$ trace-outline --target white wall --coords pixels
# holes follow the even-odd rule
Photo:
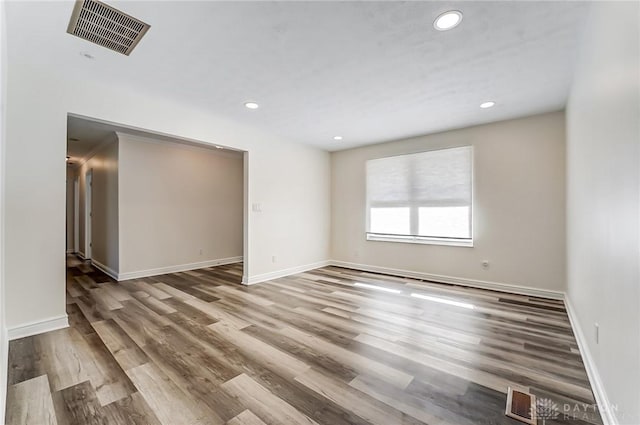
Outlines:
[[[92,171],[92,186],[91,259],[116,272],[119,270],[119,228],[118,211],[119,175],[118,141],[114,133],[100,145],[98,150],[93,153],[76,171],[79,181],[79,250],[85,257],[87,253],[86,240],[86,191],[87,187],[86,176],[88,172]]]
[[[300,146],[277,143],[257,143],[254,149],[250,149],[248,154],[249,168],[249,210],[255,202],[261,205],[261,212],[249,211],[249,251],[250,255],[249,272],[245,269],[245,275],[256,280],[260,280],[274,276],[272,272],[280,270],[291,271],[306,265],[317,265],[329,259],[330,221],[330,158],[328,153]],[[273,263],[273,255],[277,259]]]
[[[450,277],[515,285],[546,291],[563,291],[565,279],[565,204],[564,181],[565,124],[563,112],[559,112],[501,122],[332,153],[332,256],[334,260]],[[471,144],[474,148],[474,248],[371,241],[365,241],[366,211],[365,163],[368,159]],[[491,263],[486,271],[480,266],[484,259]]]
[[[145,271],[231,258],[243,256],[243,156],[240,152],[230,153],[210,148],[201,148],[122,134],[118,134],[119,141],[120,217],[120,274]]]
[[[605,398],[619,410],[612,409],[621,424],[640,424],[640,128],[639,4],[635,2],[601,2],[594,4],[585,33],[585,41],[567,109],[568,227],[568,296],[586,345],[583,349],[586,361],[594,367],[591,378],[601,402],[606,402]],[[594,327],[595,322],[600,326],[600,341],[596,343]]]
[[[0,0],[0,423],[5,423],[5,412],[8,366],[8,341],[5,314],[6,299],[5,284],[5,230],[5,179],[4,175],[5,171],[6,117],[6,103],[7,53],[5,2]]]
[[[91,72],[66,65],[62,59],[54,63],[41,63],[40,55],[25,55],[25,51],[17,51],[9,44],[9,66],[6,156],[6,254],[7,325],[13,327],[65,315],[65,183],[66,119],[69,112],[135,127],[231,147],[248,151],[248,203],[262,203],[262,212],[248,215],[248,252],[245,270],[249,278],[286,270],[295,270],[329,259],[329,153],[265,134],[257,129],[228,120],[208,110],[174,102],[162,96],[139,92],[134,88],[105,84],[92,78]],[[8,13],[8,36],[19,38],[24,30],[19,11],[33,10],[27,5],[12,3]],[[68,20],[68,14],[51,16],[64,29]],[[272,254],[277,256],[276,263],[272,262]],[[34,257],[39,267],[32,266]],[[62,31],[59,37],[69,37]]]

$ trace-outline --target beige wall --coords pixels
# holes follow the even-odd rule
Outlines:
[[[91,259],[117,272],[119,268],[119,245],[118,206],[118,142],[114,134],[84,163],[76,171],[79,181],[79,250],[84,256],[87,252],[85,238],[86,225],[85,221],[86,175],[91,170],[93,175],[92,194],[92,246]]]
[[[443,276],[516,285],[543,290],[563,291],[565,279],[565,219],[564,114],[559,112],[507,121],[332,153],[332,258],[341,261]],[[474,248],[370,241],[365,240],[366,203],[365,162],[369,159],[435,149],[467,145],[474,146]],[[484,260],[490,261],[490,267],[485,271],[480,264]]]
[[[639,26],[640,8],[637,2],[602,2],[593,5],[590,20],[585,31],[586,37],[567,108],[568,228],[568,297],[577,319],[576,328],[584,337],[583,355],[593,367],[591,378],[601,402],[616,406],[612,411],[620,424],[640,424],[640,156],[640,35]],[[595,323],[599,324],[599,342],[596,341]]]
[[[217,149],[193,147],[123,134],[119,134],[120,160],[119,164],[120,182],[120,273],[137,272],[243,256],[243,158],[241,153],[226,153]]]

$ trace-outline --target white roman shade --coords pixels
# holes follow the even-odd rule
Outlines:
[[[370,160],[366,163],[368,230],[369,234],[423,238],[442,238],[471,239],[472,181],[472,147],[466,146]]]

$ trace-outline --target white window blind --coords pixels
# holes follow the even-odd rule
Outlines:
[[[472,240],[472,148],[468,146],[376,159],[367,161],[366,169],[367,177],[367,233],[369,239],[396,238],[401,241],[411,241],[418,242],[431,239],[446,239],[468,241]]]

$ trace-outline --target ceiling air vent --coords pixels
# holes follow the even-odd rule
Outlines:
[[[128,56],[151,26],[99,1],[93,0],[78,0],[75,5],[67,31],[71,34]]]

